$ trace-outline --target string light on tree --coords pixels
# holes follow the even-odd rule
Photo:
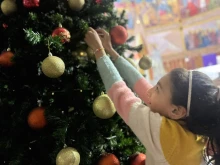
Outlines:
[[[3,52],[0,56],[0,66],[7,67],[9,67],[13,65],[14,64],[13,59],[14,55],[13,51],[12,53],[10,48],[8,48],[7,51]]]
[[[80,51],[79,55],[83,57],[86,57],[87,56],[87,52],[83,51]]]
[[[16,12],[17,11],[17,7],[16,0],[6,0],[2,1],[1,5],[1,9],[4,15],[8,15],[7,16],[12,14]]]
[[[73,10],[78,11],[82,9],[85,3],[85,0],[68,0],[69,7]]]
[[[102,94],[94,100],[93,105],[93,111],[96,116],[102,119],[108,119],[110,118],[115,114],[116,110],[113,103],[110,98],[109,98],[107,94],[104,94],[102,91]]]

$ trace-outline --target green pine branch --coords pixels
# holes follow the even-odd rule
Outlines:
[[[127,43],[134,41],[135,37],[136,36],[131,36],[127,41]]]
[[[126,48],[131,51],[141,52],[140,51],[142,50],[143,46],[143,45],[134,46],[134,47],[127,45]]]
[[[60,51],[64,50],[64,46],[62,42],[61,41],[61,37],[57,36],[51,37],[53,36],[50,36],[44,39],[45,46],[46,44],[50,50],[53,50],[57,52],[62,52]]]
[[[32,31],[32,29],[30,28],[28,29],[24,29],[25,34],[25,38],[30,44],[35,45],[41,42],[43,38],[43,35],[37,32]]]

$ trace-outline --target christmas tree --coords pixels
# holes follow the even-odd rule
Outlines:
[[[124,11],[121,15],[117,15],[112,0],[46,0],[42,1],[38,0],[1,0],[0,23],[0,50],[2,51],[0,55],[0,113],[0,164],[11,165],[66,165],[70,164],[77,165],[107,164],[111,161],[115,161],[119,160],[121,165],[129,164],[128,159],[131,155],[137,152],[144,152],[144,149],[136,137],[117,114],[115,114],[115,108],[108,96],[101,93],[105,91],[103,84],[97,71],[93,51],[84,43],[84,36],[87,31],[88,27],[99,28],[103,28],[111,32],[112,37],[118,42],[113,46],[122,56],[127,49],[134,51],[139,51],[141,47],[132,47],[127,44],[135,38],[128,38],[127,42],[121,42],[120,34],[116,31],[126,26],[127,21],[124,17]]]

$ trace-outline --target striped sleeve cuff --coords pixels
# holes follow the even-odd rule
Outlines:
[[[114,64],[115,64],[116,67],[121,75],[124,79],[128,85],[129,87],[133,88],[135,84],[139,79],[143,77],[134,66],[131,65],[133,64],[131,64],[124,58],[120,56],[121,57],[118,57]]]
[[[110,59],[107,55],[105,55],[103,56],[97,60],[97,64],[98,70],[102,79],[103,82],[105,86],[105,88],[107,91],[111,88],[113,84],[117,82],[122,81],[122,79],[119,73]]]

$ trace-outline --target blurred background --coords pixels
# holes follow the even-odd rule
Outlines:
[[[220,87],[220,1],[216,0],[117,0],[115,3],[115,11],[119,14],[125,10],[128,21],[127,26],[129,36],[135,35],[135,40],[131,44],[132,46],[143,45],[143,49],[141,52],[131,55],[131,52],[127,51],[126,56],[131,58],[141,72],[150,82],[154,84],[165,74],[174,68],[183,67],[190,70],[198,70],[205,73],[210,76],[213,81]],[[143,70],[138,66],[138,62],[145,56],[149,57],[152,61],[153,67],[147,70]]]

